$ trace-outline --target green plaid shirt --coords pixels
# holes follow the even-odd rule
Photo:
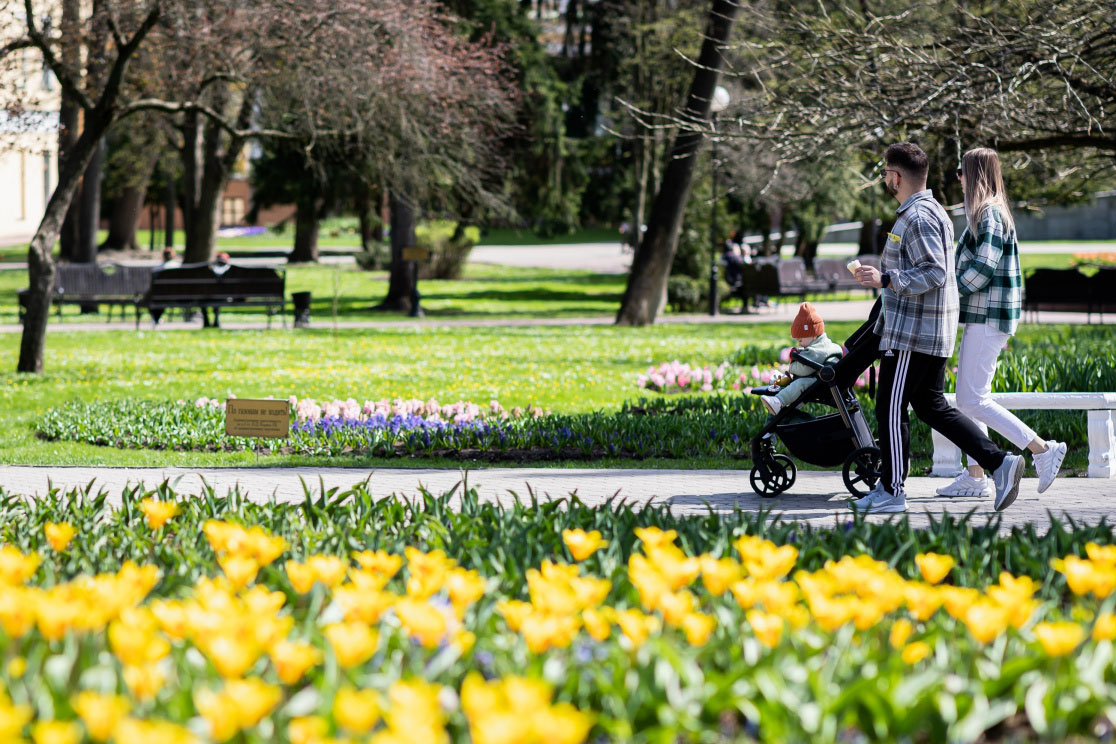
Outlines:
[[[1022,282],[1017,242],[1014,231],[1005,235],[1005,227],[999,209],[991,207],[984,210],[976,235],[966,226],[958,241],[955,260],[960,301],[959,323],[987,324],[1011,336],[1015,333],[1021,315],[1022,293]]]

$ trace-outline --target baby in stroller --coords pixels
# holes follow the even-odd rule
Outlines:
[[[842,347],[830,340],[825,333],[824,321],[810,302],[803,302],[791,326],[790,337],[801,345],[796,351],[799,358],[804,358],[818,365],[832,364],[840,360],[843,355]],[[801,397],[803,393],[813,385],[817,368],[809,366],[801,361],[795,360],[790,364],[787,376],[780,378],[777,382],[778,391],[775,395],[762,397],[762,402],[773,416],[786,406],[791,405]]]
[[[872,329],[882,307],[878,298],[866,322],[846,340],[847,353],[826,337],[820,317],[810,318],[810,307],[804,302],[805,318],[796,318],[792,333],[799,342],[817,336],[805,349],[792,349],[792,373],[803,370],[807,375],[790,380],[788,385],[752,388],[751,393],[761,396],[772,416],[750,441],[753,466],[750,481],[754,491],[762,496],[774,497],[790,488],[795,483],[797,468],[791,457],[775,450],[776,441],[780,441],[789,455],[819,467],[841,467],[845,486],[853,496],[864,496],[880,477],[880,451],[854,391],[855,382],[879,356],[879,342]],[[807,402],[835,407],[836,413],[815,416],[802,409]],[[777,406],[772,406],[769,400],[781,398]]]

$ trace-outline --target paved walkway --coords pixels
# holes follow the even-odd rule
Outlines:
[[[773,514],[823,527],[838,525],[850,515],[846,503],[849,497],[837,472],[800,472],[792,489],[776,499],[764,499],[751,492],[747,470],[681,470],[489,468],[464,471],[435,469],[265,468],[113,468],[0,466],[0,485],[10,493],[39,497],[48,490],[48,483],[63,490],[95,482],[95,490],[108,489],[110,504],[118,504],[122,488],[131,482],[153,487],[165,480],[178,481],[177,492],[193,495],[200,491],[204,479],[221,497],[236,486],[253,501],[297,502],[304,497],[303,481],[317,493],[321,486],[345,489],[366,480],[374,497],[414,498],[422,485],[435,495],[449,491],[467,477],[469,486],[476,488],[483,499],[508,504],[516,497],[529,500],[531,493],[546,501],[575,493],[586,504],[599,505],[612,497],[640,504],[667,504],[676,514],[729,513],[736,509],[751,512],[771,508]],[[1080,524],[1094,524],[1113,513],[1116,503],[1116,479],[1061,478],[1043,495],[1036,494],[1036,479],[1024,479],[1017,502],[1002,514],[1002,528],[1031,523],[1044,527],[1049,524],[1048,510],[1058,516],[1067,515]],[[974,509],[979,524],[995,514],[990,500],[934,497],[934,490],[947,482],[939,478],[918,477],[909,480],[911,522],[920,528],[945,513],[960,516]]]

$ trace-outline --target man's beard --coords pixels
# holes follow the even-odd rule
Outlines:
[[[898,185],[896,182],[894,185],[890,184],[885,181],[883,185],[888,194],[893,197],[897,196],[898,190]]]

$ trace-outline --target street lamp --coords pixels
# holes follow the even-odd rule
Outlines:
[[[727,90],[721,86],[716,86],[710,102],[712,137],[711,168],[712,186],[711,233],[711,250],[709,304],[709,316],[717,316],[719,305],[718,294],[718,271],[717,258],[718,246],[717,223],[717,203],[718,199],[716,178],[717,154],[716,115],[727,108],[730,102],[730,96]]]

